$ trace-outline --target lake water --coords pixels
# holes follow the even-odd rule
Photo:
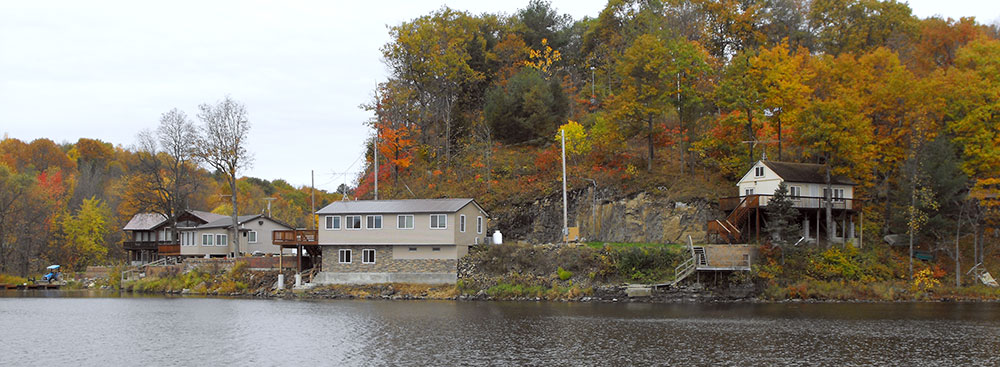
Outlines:
[[[0,366],[129,365],[155,366],[278,365],[330,366],[335,365],[678,365],[929,365],[1000,365],[1000,304],[637,304],[516,302],[299,300],[268,300],[179,297],[119,297],[101,293],[46,291],[0,291]]]

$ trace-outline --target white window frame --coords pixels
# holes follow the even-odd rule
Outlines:
[[[343,219],[339,216],[325,216],[325,230],[340,230],[343,226]]]
[[[800,186],[789,186],[789,196],[790,196],[792,200],[799,200],[801,197],[801,191],[802,187]]]
[[[483,232],[483,217],[481,216],[477,216],[477,234],[482,234]]]
[[[765,176],[765,172],[764,167],[760,166],[756,166],[754,172],[754,177],[757,178],[761,178]]]
[[[339,249],[338,252],[338,263],[341,264],[351,264],[352,262],[352,250],[350,249]],[[348,261],[344,261],[345,257],[344,254],[346,253],[347,254],[346,259]]]
[[[466,217],[463,213],[459,218],[460,219],[459,222],[460,232],[466,232]]]
[[[754,195],[754,189],[752,188],[749,188],[745,189],[745,195],[743,196],[749,196]]]
[[[447,229],[447,214],[429,214],[429,223],[430,229],[441,230]],[[438,219],[438,225],[436,228],[434,225],[434,217],[443,218],[443,227],[442,225],[442,221]]]
[[[411,230],[414,229],[414,218],[415,220],[414,215],[410,214],[411,215],[397,215],[397,229],[407,230]],[[402,218],[404,226],[406,223],[406,218],[408,218],[409,222],[409,227],[401,226],[400,225],[400,221]]]
[[[204,246],[214,246],[214,242],[213,244],[214,238],[215,238],[213,234],[202,234],[201,245]]]
[[[432,247],[432,252],[440,252],[441,250],[441,248],[439,247]]]
[[[362,263],[365,264],[375,264],[376,262],[376,253],[377,253],[375,249],[363,249],[362,252]],[[371,254],[371,261],[367,261],[368,255]]]
[[[344,220],[343,227],[347,230],[360,230],[363,228],[362,215],[348,215],[344,216]],[[352,218],[357,218],[357,224],[358,224],[357,228],[352,228]]]
[[[248,240],[248,244],[254,244],[258,243],[258,240],[257,231],[249,231],[247,232]]]
[[[409,247],[408,250],[410,252],[415,252],[417,251],[417,247]]]
[[[382,229],[382,215],[367,215],[365,218],[365,229]]]
[[[216,234],[216,246],[227,246],[228,244],[228,234]]]

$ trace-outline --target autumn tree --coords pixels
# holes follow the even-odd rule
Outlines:
[[[252,162],[252,154],[247,150],[250,125],[245,105],[228,97],[214,104],[203,104],[199,106],[198,118],[202,121],[201,134],[197,143],[197,157],[223,175],[229,185],[232,211],[230,215],[232,219],[231,236],[235,256],[240,256],[240,249],[237,218],[239,212],[237,186],[238,175],[241,170],[249,168]]]

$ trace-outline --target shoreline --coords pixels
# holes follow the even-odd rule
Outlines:
[[[885,304],[926,303],[1000,303],[1000,299],[989,299],[970,297],[933,296],[920,299],[867,299],[801,298],[769,299],[760,297],[761,292],[748,292],[744,295],[722,294],[707,288],[701,290],[682,288],[653,292],[650,296],[628,297],[622,286],[619,292],[608,292],[610,287],[605,288],[601,294],[568,298],[524,297],[498,297],[481,294],[446,294],[457,290],[454,285],[422,285],[385,283],[383,284],[341,286],[324,286],[303,290],[288,289],[279,291],[275,290],[267,291],[260,289],[253,292],[211,293],[199,293],[188,290],[148,291],[127,289],[122,291],[106,288],[86,288],[47,290],[7,290],[6,294],[22,292],[101,292],[149,296],[180,297],[188,296],[200,297],[254,299],[335,300],[435,301],[498,302],[602,303],[686,304]],[[411,289],[415,287],[423,292],[397,292],[396,288]]]

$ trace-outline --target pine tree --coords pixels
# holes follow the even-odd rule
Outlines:
[[[789,196],[788,187],[782,182],[772,196],[767,205],[766,212],[768,216],[768,226],[767,231],[771,237],[772,242],[776,245],[785,245],[799,236],[801,230],[798,220],[798,211],[794,209],[792,200]]]

